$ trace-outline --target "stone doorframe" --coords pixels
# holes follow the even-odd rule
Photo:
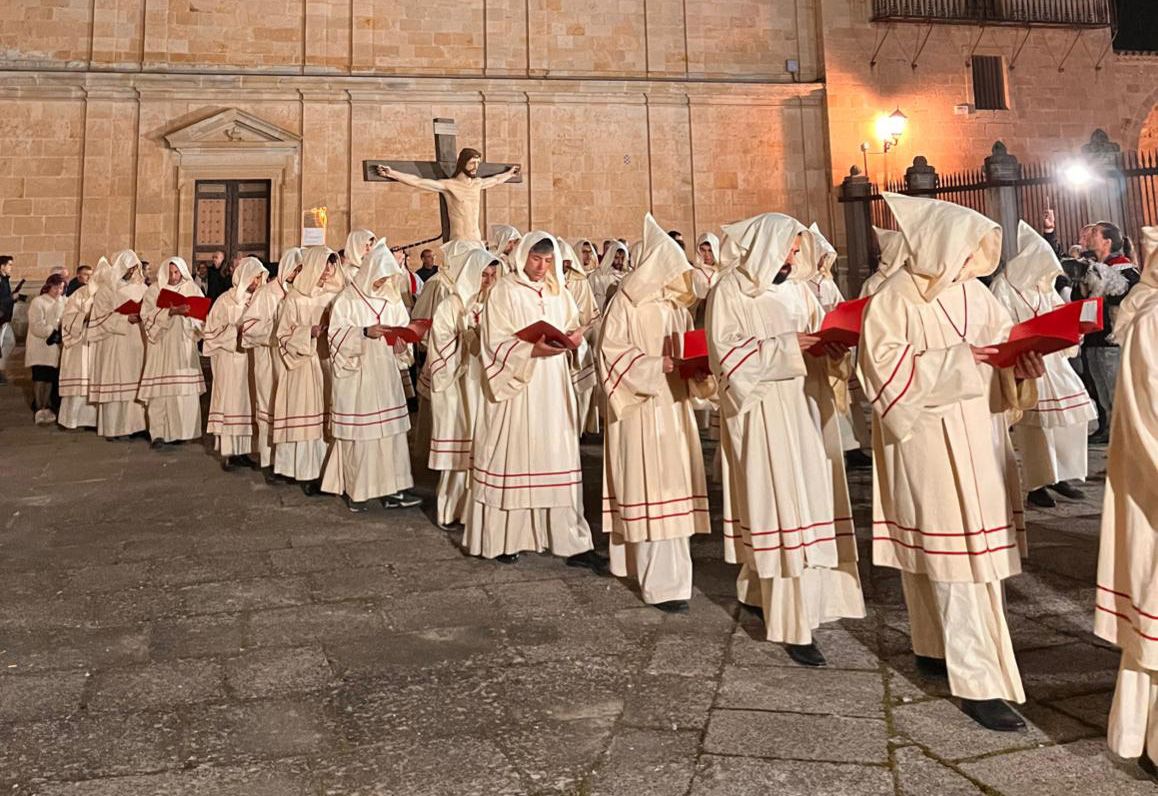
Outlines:
[[[287,231],[295,234],[301,220],[296,218],[296,207],[286,201],[286,188],[296,184],[301,146],[301,137],[235,108],[230,108],[166,135],[164,140],[176,154],[178,195],[177,244],[181,256],[188,257],[192,254],[194,235],[193,223],[196,181],[201,180],[270,180],[270,259],[279,260]]]

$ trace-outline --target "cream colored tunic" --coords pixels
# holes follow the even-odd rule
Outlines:
[[[1158,229],[1145,227],[1142,235],[1151,248],[1141,282],[1131,292],[1119,310],[1114,336],[1121,346],[1121,366],[1115,395],[1100,542],[1094,633],[1122,649],[1122,662],[1109,723],[1109,748],[1123,757],[1138,757],[1145,746],[1152,758],[1158,750],[1158,513],[1158,404],[1153,396],[1158,395],[1158,262]]]
[[[276,328],[277,353],[283,369],[274,396],[272,439],[275,449],[274,468],[277,473],[301,481],[310,481],[319,477],[326,450],[325,425],[327,410],[326,370],[329,364],[325,337],[311,338],[311,327],[324,324],[336,294],[323,290],[309,297],[291,289],[281,305]]]
[[[198,439],[202,436],[200,398],[206,388],[196,343],[202,332],[202,322],[192,317],[171,315],[169,310],[159,308],[155,305],[162,287],[159,282],[150,286],[142,300],[141,325],[146,337],[145,363],[137,399],[146,405],[150,437],[171,441]],[[202,296],[201,291],[191,279],[185,279],[175,286],[167,285],[162,288],[188,296]]]
[[[593,402],[597,380],[595,362],[595,345],[598,332],[598,324],[594,323],[600,314],[590,282],[586,274],[576,267],[566,271],[566,288],[574,299],[579,310],[580,324],[590,326],[586,336],[588,347],[586,353],[573,375],[573,385],[577,398],[581,433],[598,431],[598,414],[593,408]]]
[[[874,563],[928,576],[933,581],[986,583],[1020,573],[1020,553],[1026,549],[1015,465],[1010,467],[1011,446],[1007,437],[1005,412],[1033,405],[1037,395],[1030,381],[1017,388],[1011,372],[975,364],[970,345],[987,345],[1006,340],[1012,320],[988,290],[975,279],[948,287],[929,303],[920,295],[914,277],[905,269],[888,280],[866,309],[859,356],[859,374],[873,407],[874,483],[873,534]]]
[[[67,298],[61,321],[62,345],[59,384],[61,407],[58,417],[59,424],[67,429],[96,426],[97,414],[95,405],[89,402],[90,376],[92,364],[92,349],[87,329],[95,285],[91,281]]]
[[[514,333],[542,319],[564,331],[579,327],[579,313],[572,296],[561,286],[556,294],[544,283],[531,283],[518,271],[501,278],[492,289],[481,317],[481,349],[487,396],[473,439],[472,499],[463,544],[472,554],[490,558],[502,554],[549,549],[554,555],[569,556],[592,549],[590,530],[583,516],[577,405],[571,382],[574,353],[544,358],[531,358],[532,345],[518,339]],[[535,238],[529,235],[519,248],[529,250]]]
[[[206,432],[215,436],[216,451],[223,456],[245,455],[253,452],[255,436],[249,353],[240,346],[240,327],[247,304],[238,301],[236,288],[224,292],[215,302],[205,322],[203,353],[211,359],[213,380]]]
[[[669,335],[692,329],[691,314],[661,298],[633,304],[624,293],[615,295],[608,306],[596,360],[601,381],[608,396],[609,415],[606,421],[603,476],[603,528],[618,544],[677,539],[711,531],[704,461],[690,399],[689,384],[676,373],[663,373],[664,344]]]
[[[405,326],[410,320],[402,301],[390,302],[361,295],[356,286],[350,285],[334,302],[329,330],[332,388],[331,430],[334,446],[324,468],[322,491],[346,495],[353,501],[360,502],[396,493],[413,486],[407,438],[410,422],[400,371],[407,363],[384,338],[371,339],[364,336],[365,325],[358,320],[359,305],[366,301],[375,323],[388,326]]]
[[[287,291],[287,285],[280,279],[275,279],[258,288],[243,314],[240,325],[241,345],[252,351],[252,372],[254,392],[255,450],[259,453],[261,467],[267,467],[272,465],[272,431],[274,398],[278,381],[284,369],[281,358],[277,353],[277,342],[275,332],[278,313]]]
[[[98,434],[107,437],[125,436],[142,431],[146,428],[144,408],[136,399],[143,368],[145,345],[140,324],[130,323],[128,317],[111,310],[90,316],[88,337],[93,346],[93,365],[91,374],[89,400],[98,406]],[[129,300],[138,300],[143,296],[144,284],[119,282],[109,288],[117,293],[107,304],[114,309]]]

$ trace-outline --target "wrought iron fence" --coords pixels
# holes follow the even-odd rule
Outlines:
[[[872,0],[872,21],[889,21],[962,24],[1072,27],[1083,28],[1112,27],[1116,22],[1116,8],[1112,0]]]

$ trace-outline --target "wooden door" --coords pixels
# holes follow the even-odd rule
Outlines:
[[[267,180],[200,180],[195,183],[193,263],[211,260],[214,251],[223,251],[227,263],[234,255],[259,257],[265,263],[269,263],[270,247],[269,235],[271,182]]]

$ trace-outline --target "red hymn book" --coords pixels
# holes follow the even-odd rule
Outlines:
[[[1062,307],[1016,325],[1012,328],[1007,342],[994,346],[999,351],[990,362],[996,367],[1003,368],[1012,366],[1021,354],[1032,351],[1045,355],[1078,345],[1083,334],[1099,331],[1103,328],[1102,297],[1069,303]]]
[[[865,298],[841,302],[825,315],[821,327],[816,334],[820,337],[820,342],[807,352],[815,357],[824,354],[823,346],[827,343],[834,343],[852,347],[858,344],[860,339],[864,310],[871,298]]]

